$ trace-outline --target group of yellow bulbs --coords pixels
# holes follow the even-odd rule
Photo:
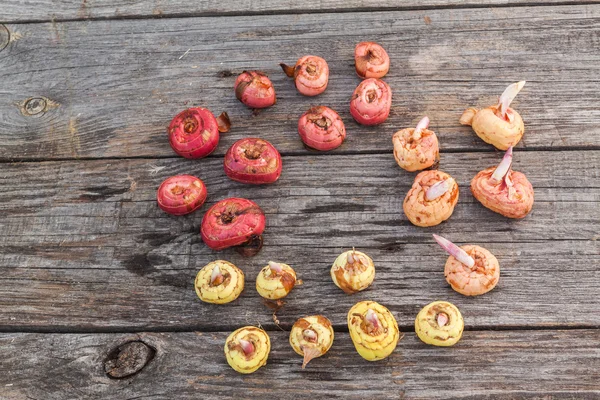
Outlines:
[[[362,301],[355,304],[348,312],[347,319],[350,336],[358,353],[367,361],[376,361],[386,358],[393,352],[402,336],[395,318],[387,308],[373,301]],[[423,308],[415,318],[415,330],[419,338],[425,343],[438,346],[451,346],[459,340],[463,332],[464,324],[460,311],[450,303],[437,300]],[[230,262],[218,260],[208,264],[198,272],[195,282],[195,290],[201,300],[208,303],[223,304],[228,303],[238,298],[244,288],[244,272]],[[270,338],[264,330],[253,326],[247,326],[235,330],[226,340],[224,350],[227,361],[234,370],[245,374],[252,373],[266,364],[270,349]],[[330,320],[320,314],[298,319],[291,328],[289,339],[290,344],[296,353],[304,357],[302,368],[312,359],[322,356],[330,349],[334,339],[334,332]],[[375,274],[375,267],[372,259],[364,253],[353,249],[338,256],[332,266],[330,271],[333,282],[348,295],[365,289],[372,284]],[[276,301],[286,296],[297,283],[296,273],[289,265],[270,261],[259,273],[256,280],[256,289],[263,298]]]

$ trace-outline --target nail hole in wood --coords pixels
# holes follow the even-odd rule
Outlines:
[[[10,32],[7,27],[1,24],[0,25],[0,51],[7,47],[10,41]]]
[[[122,379],[139,373],[155,356],[156,350],[148,345],[141,341],[131,341],[118,346],[109,353],[104,363],[104,368],[106,373],[110,378],[117,379]]]

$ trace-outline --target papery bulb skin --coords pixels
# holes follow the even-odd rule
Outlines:
[[[371,301],[361,301],[353,306],[348,312],[347,319],[350,336],[357,351],[366,361],[377,361],[386,358],[393,352],[402,336],[395,318],[387,308],[377,302]]]
[[[385,49],[380,45],[374,42],[359,42],[355,48],[355,67],[357,75],[361,78],[381,78],[386,75],[390,67],[390,59]]]
[[[238,329],[229,335],[225,342],[224,351],[226,359],[229,365],[236,371],[243,374],[249,374],[254,372],[266,364],[270,352],[271,346],[269,335],[262,329],[252,326],[247,326]]]
[[[403,205],[404,212],[410,222],[417,226],[424,227],[428,227],[437,225],[446,220],[451,216],[458,201],[459,189],[455,180],[447,173],[437,170],[430,170],[421,172],[416,176],[413,184],[406,196]],[[442,186],[442,191],[440,195],[433,199],[429,199],[427,195],[428,191],[437,184]]]
[[[208,247],[214,250],[222,250],[230,247],[254,245],[258,247],[256,251],[246,252],[243,255],[253,256],[259,251],[262,244],[262,234],[265,228],[266,219],[264,213],[257,204],[247,199],[239,198],[229,198],[220,201],[211,207],[204,216],[201,225],[201,237]]]
[[[470,125],[478,136],[487,143],[491,144],[500,150],[505,150],[516,145],[521,139],[525,130],[523,121],[519,113],[509,107],[510,103],[525,84],[525,80],[509,85],[500,98],[498,104],[480,110],[476,108],[467,108],[458,121],[464,125]]]
[[[506,217],[518,219],[526,217],[532,209],[534,201],[534,191],[531,184],[523,173],[511,169],[510,167],[512,160],[512,148],[510,148],[500,165],[496,167],[491,167],[479,172],[471,181],[471,191],[474,197],[483,205],[487,208]]]
[[[430,130],[426,127],[420,131],[415,128],[406,128],[398,131],[393,135],[392,140],[394,149],[393,151],[394,157],[399,166],[405,170],[411,172],[422,170],[433,166],[439,162],[439,145],[437,137],[434,131]]]
[[[418,314],[415,320],[415,331],[420,340],[427,344],[446,347],[452,346],[458,342],[462,336],[464,328],[464,320],[458,308],[451,303],[443,301],[435,301],[424,307]]]
[[[245,281],[244,273],[232,263],[222,260],[216,260],[203,267],[197,274],[194,284],[197,295],[203,302],[217,304],[225,304],[233,301],[238,298],[244,289]]]
[[[197,107],[181,111],[171,122],[168,129],[169,139],[172,149],[179,155],[191,159],[195,159],[205,157],[214,151],[218,144],[220,136],[220,132],[228,132],[231,124],[228,115],[224,112],[217,119],[208,109]]]
[[[310,360],[320,357],[329,351],[333,343],[334,337],[334,331],[330,320],[322,315],[315,315],[301,318],[296,321],[291,329],[289,339],[290,344],[296,353],[304,357],[302,368],[304,369]]]
[[[160,208],[164,211],[172,215],[183,215],[191,213],[203,205],[207,197],[207,190],[203,181],[196,177],[189,175],[178,175],[168,178],[162,182],[157,192],[157,201]]]
[[[370,78],[362,81],[355,90],[352,96],[350,104],[350,111],[352,116],[359,124],[366,125],[377,125],[383,123],[388,117],[390,112],[392,97],[391,89],[387,83],[379,79],[374,78]]]
[[[298,131],[302,141],[307,146],[314,149],[322,151],[327,151],[332,150],[340,146],[344,141],[346,137],[346,132],[344,124],[339,115],[333,109],[323,106],[317,106],[311,108],[301,116],[298,122]]]
[[[306,96],[315,96],[324,92],[327,88],[329,73],[328,63],[323,58],[316,56],[308,55],[300,58],[293,67],[282,63],[281,67],[288,77],[293,77],[297,90],[302,94]]]
[[[269,142],[265,140],[257,138],[244,138],[234,143],[227,152],[224,159],[224,169],[227,176],[232,180],[248,184],[266,184],[273,183],[279,179],[282,169],[282,162],[280,154],[274,146]]]
[[[266,74],[260,71],[245,71],[236,78],[234,89],[237,99],[250,108],[266,108],[276,104],[276,94],[272,83]]]

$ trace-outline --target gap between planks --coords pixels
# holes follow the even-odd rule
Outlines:
[[[156,15],[152,14],[114,16],[107,16],[72,18],[59,18],[16,20],[0,20],[0,24],[27,24],[58,23],[88,21],[131,20],[160,19],[177,19],[211,17],[239,17],[288,15],[346,13],[375,12],[398,12],[444,10],[494,8],[512,8],[561,6],[568,7],[584,6],[600,4],[600,1],[579,1],[537,2],[533,1],[520,3],[508,3],[502,2],[487,4],[458,4],[419,6],[394,6],[372,7],[338,8],[291,10],[236,11],[212,12],[173,13]]]
[[[152,333],[190,333],[194,332],[209,333],[231,332],[241,326],[220,325],[216,325],[209,328],[200,329],[193,326],[186,326],[174,328],[167,326],[157,326],[144,328],[136,327],[115,327],[81,328],[67,327],[69,328],[43,326],[33,327],[22,327],[0,326],[0,333],[20,333],[24,334],[31,333],[65,334],[129,334]],[[489,326],[483,325],[476,327],[465,326],[463,331],[474,332],[503,331],[542,331],[565,330],[573,331],[584,330],[600,330],[600,325],[580,324],[576,325],[562,324],[542,326],[509,325],[499,326]],[[291,326],[279,327],[271,324],[265,325],[260,324],[260,327],[267,332],[290,332]],[[415,333],[414,325],[405,325],[399,324],[400,331],[404,333]],[[333,328],[336,333],[348,333],[348,328],[343,325],[335,325],[334,323]],[[250,326],[259,326],[255,324],[246,324]]]
[[[53,162],[88,161],[97,161],[108,160],[112,161],[127,160],[149,160],[147,161],[160,160],[180,159],[184,158],[177,155],[167,156],[158,155],[153,157],[143,156],[133,156],[119,157],[115,156],[97,157],[73,157],[51,158],[29,158],[25,159],[13,158],[0,158],[0,164],[13,164],[30,163]],[[329,152],[311,151],[310,153],[302,152],[280,152],[281,157],[307,157],[318,156],[318,157],[335,155],[340,156],[371,155],[384,155],[393,153],[393,148],[388,151],[378,150],[353,151]],[[515,151],[524,152],[541,152],[545,151],[560,152],[577,152],[596,151],[600,150],[600,146],[579,146],[551,147],[538,146],[534,147],[521,147],[515,148]],[[464,153],[504,153],[494,148],[484,149],[468,149],[452,148],[450,149],[442,149],[443,153],[453,154]],[[222,154],[211,154],[200,159],[220,159],[224,157]]]

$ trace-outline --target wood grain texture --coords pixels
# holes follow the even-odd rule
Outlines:
[[[600,330],[465,332],[461,341],[452,348],[440,348],[424,345],[411,333],[406,334],[390,357],[380,362],[366,362],[356,353],[347,333],[336,333],[334,344],[326,355],[312,361],[305,370],[301,370],[301,361],[288,344],[288,332],[270,332],[272,349],[266,366],[249,376],[238,375],[227,365],[222,348],[228,332],[203,333],[79,334],[0,334],[0,389],[7,400],[39,398],[50,400],[107,398],[114,399],[195,399],[262,398],[274,396],[279,399],[316,398],[363,399],[367,398],[412,399],[589,399],[600,397]],[[130,340],[141,340],[156,349],[156,356],[141,372],[129,378],[119,380],[111,379],[103,371],[103,361],[112,348]]]
[[[297,134],[297,119],[310,105],[321,103],[339,111],[347,126],[349,140],[335,153],[377,152],[390,151],[393,131],[413,125],[427,113],[445,151],[493,150],[457,121],[465,107],[491,105],[507,84],[523,78],[529,82],[513,104],[526,121],[526,132],[519,149],[600,148],[600,112],[597,107],[599,56],[597,51],[600,16],[600,5],[577,6],[431,10],[419,11],[169,19],[104,21],[8,25],[10,44],[0,52],[0,159],[65,159],[88,157],[168,157],[174,155],[166,140],[166,126],[175,114],[188,106],[203,105],[218,113],[226,109],[232,117],[233,131],[223,136],[214,156],[222,155],[233,142],[241,137],[258,136],[271,141],[283,154],[307,154]],[[348,100],[358,81],[353,68],[353,46],[360,40],[376,40],[385,46],[392,57],[392,68],[386,79],[394,93],[392,115],[384,125],[373,129],[353,123],[348,110]],[[278,67],[280,61],[291,63],[307,52],[327,57],[332,74],[327,92],[316,98],[301,97]],[[236,75],[245,69],[262,69],[269,74],[278,92],[278,105],[255,115],[235,99],[232,87]],[[23,107],[29,98],[44,98],[47,105],[32,116],[23,115]]]
[[[599,185],[600,151],[572,152],[516,152],[514,169],[525,172],[536,190],[536,203],[530,216],[521,221],[508,220],[483,208],[469,193],[468,182],[477,171],[499,162],[500,153],[455,153],[442,155],[441,168],[455,177],[462,189],[453,217],[438,227],[423,229],[410,225],[401,211],[401,202],[415,176],[398,169],[392,155],[285,156],[282,177],[274,186],[252,187],[232,182],[223,173],[221,159],[190,161],[178,158],[155,160],[136,159],[3,164],[1,178],[0,209],[6,217],[0,220],[0,322],[3,329],[66,330],[193,329],[198,330],[230,329],[241,324],[258,323],[273,327],[272,316],[253,288],[257,271],[273,258],[293,265],[305,284],[293,290],[279,316],[282,326],[288,327],[300,316],[315,312],[325,313],[339,328],[345,324],[345,313],[357,300],[374,299],[390,307],[400,318],[400,325],[409,327],[421,306],[438,299],[447,299],[461,307],[469,327],[556,326],[598,326],[596,315],[600,290],[600,242]],[[204,211],[217,200],[232,196],[248,197],[258,202],[267,214],[266,246],[256,258],[243,259],[233,251],[213,252],[203,244],[197,231]],[[499,258],[502,270],[500,285],[490,294],[471,300],[451,291],[442,276],[446,254],[431,240],[431,233],[439,233],[459,243],[472,242],[482,244]],[[218,257],[232,261],[247,273],[247,288],[238,301],[224,307],[201,304],[193,290],[193,277],[202,266]],[[200,211],[184,217],[169,217],[155,204],[155,190],[164,178],[179,173],[193,173],[205,180],[210,198]],[[333,286],[328,268],[339,252],[354,246],[373,256],[378,272],[372,289],[349,297]],[[215,321],[214,313],[227,312]]]
[[[30,0],[26,2],[6,2],[0,11],[0,22],[103,19],[108,18],[130,18],[188,16],[226,15],[230,14],[239,15],[281,13],[304,13],[391,10],[402,10],[419,8],[478,7],[492,7],[518,5],[546,5],[570,3],[564,0],[404,0],[400,1],[386,0],[321,0],[309,3],[290,0],[223,0],[219,1],[201,0],[190,2],[179,0],[165,2],[160,0],[129,0],[125,1],[111,0],[83,0],[79,1],[59,0]],[[579,0],[571,2],[575,4],[594,3],[594,0]]]

